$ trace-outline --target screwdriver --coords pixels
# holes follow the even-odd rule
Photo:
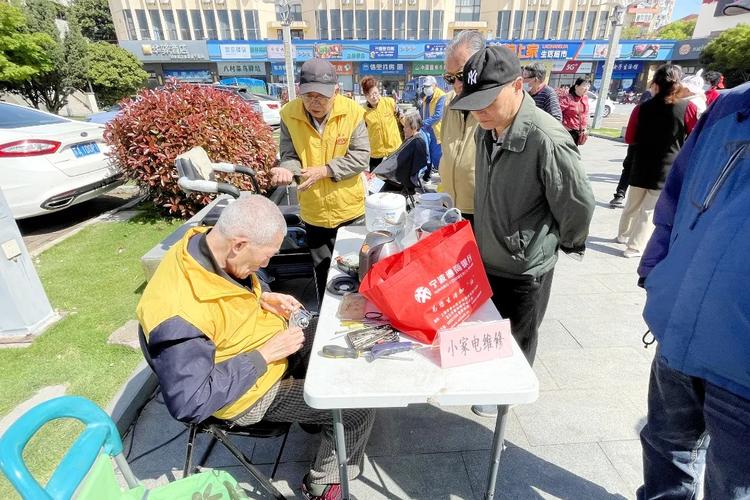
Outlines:
[[[353,349],[335,345],[326,345],[322,347],[321,355],[330,358],[350,358],[355,359],[365,354]]]
[[[371,360],[386,357],[401,352],[417,349],[417,345],[412,342],[388,342],[390,343],[375,344],[369,353],[358,351],[354,349],[333,345],[324,345],[321,352],[321,356],[332,358],[348,358],[355,359],[359,357],[366,357]]]

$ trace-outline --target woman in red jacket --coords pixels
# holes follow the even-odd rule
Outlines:
[[[562,124],[569,132],[577,145],[581,145],[581,135],[585,133],[589,111],[589,105],[587,93],[590,87],[590,80],[586,77],[577,79],[574,85],[570,87],[568,93],[564,94],[560,97],[560,104],[562,112]]]

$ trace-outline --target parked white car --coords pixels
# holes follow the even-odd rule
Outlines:
[[[271,126],[278,126],[281,122],[280,113],[281,107],[281,102],[270,96],[262,94],[249,94],[248,98],[257,100],[264,122]]]
[[[592,119],[596,111],[598,96],[594,92],[588,91],[587,95],[589,103],[589,114]],[[605,118],[610,115],[614,108],[615,104],[610,98],[606,98],[602,118]]]
[[[122,174],[107,158],[108,147],[102,137],[104,127],[98,124],[76,121],[26,107],[0,102],[0,188],[8,202],[15,219],[21,219],[56,211],[86,201],[113,189],[124,182]]]

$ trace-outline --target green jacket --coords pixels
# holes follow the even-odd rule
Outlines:
[[[476,135],[475,233],[486,270],[490,275],[520,279],[535,278],[551,270],[556,263],[558,247],[567,252],[583,253],[595,203],[589,182],[580,161],[580,154],[570,135],[555,118],[536,107],[532,98],[525,93],[519,112],[506,133],[501,145],[497,145],[491,130],[478,129]]]

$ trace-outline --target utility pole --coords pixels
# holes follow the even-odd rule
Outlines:
[[[608,91],[615,62],[619,48],[619,44],[624,18],[625,9],[623,5],[619,3],[614,3],[611,17],[612,33],[608,47],[607,57],[602,75],[602,81],[592,125],[593,130],[599,128],[605,107],[605,102],[608,95]]]
[[[290,101],[296,98],[296,94],[294,72],[292,47],[291,38],[291,8],[289,0],[279,0],[279,4],[281,17],[281,22],[283,30],[283,41],[285,60],[285,68],[288,91],[288,99]]]

